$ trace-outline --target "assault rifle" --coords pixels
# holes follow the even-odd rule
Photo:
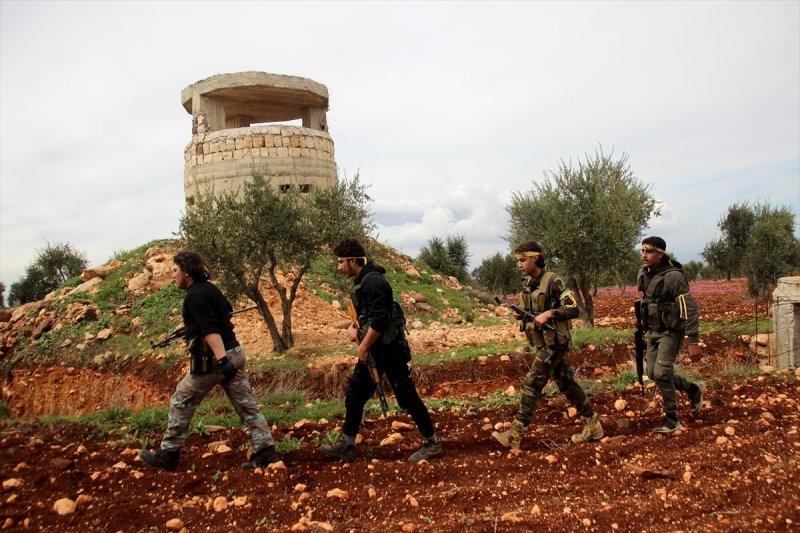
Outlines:
[[[644,331],[642,317],[642,300],[637,298],[634,302],[634,308],[636,323],[636,328],[634,334],[635,348],[635,352],[633,360],[635,365],[637,377],[641,387],[642,397],[646,394],[643,380],[644,366],[644,357],[646,349],[646,344],[644,340]]]
[[[522,317],[520,327],[520,331],[523,332],[527,323],[534,321],[535,315],[516,305],[511,303],[502,301],[498,296],[494,296],[495,302],[499,305],[504,305]],[[552,331],[562,338],[564,338],[563,334],[557,331],[556,327],[548,321],[543,327],[544,328]]]
[[[184,326],[180,326],[171,333],[166,336],[158,342],[151,342],[151,349],[166,347],[174,341],[184,336],[185,329]],[[232,311],[231,316],[259,308],[256,306],[251,306],[243,309]]]
[[[368,353],[367,364],[371,378],[376,387],[376,391],[384,417],[386,416],[388,411],[388,403],[383,388],[380,375],[378,373],[374,358],[370,350]],[[358,332],[358,338],[359,342],[363,341],[358,316],[353,303],[351,300],[348,304],[348,314],[356,328]]]

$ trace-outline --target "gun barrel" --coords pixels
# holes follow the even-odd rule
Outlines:
[[[388,403],[382,386],[381,379],[376,367],[372,354],[370,353],[368,357],[367,363],[372,379],[376,386],[376,390],[383,414],[386,416],[388,411]]]

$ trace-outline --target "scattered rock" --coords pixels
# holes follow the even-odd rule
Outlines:
[[[74,501],[68,498],[62,498],[54,502],[53,509],[57,514],[61,515],[65,515],[75,513],[76,505]]]

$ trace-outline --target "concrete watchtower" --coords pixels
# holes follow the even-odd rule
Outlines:
[[[306,192],[313,187],[325,187],[337,184],[337,174],[333,142],[327,131],[328,90],[325,86],[305,78],[251,71],[247,72],[215,75],[188,86],[181,93],[182,106],[193,116],[192,140],[185,150],[184,186],[187,206],[193,206],[196,194],[240,189],[254,169],[260,171],[278,187],[296,185]],[[302,126],[268,123],[302,120]]]

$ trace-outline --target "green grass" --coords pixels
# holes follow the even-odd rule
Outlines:
[[[430,365],[463,361],[502,354],[513,353],[520,346],[520,342],[499,343],[491,342],[484,345],[476,346],[467,346],[436,352],[414,352],[411,359],[416,363]]]
[[[574,350],[589,345],[596,345],[598,348],[619,342],[629,342],[633,339],[634,329],[628,329],[620,330],[609,328],[596,327],[594,328],[588,328],[572,329],[571,333]]]

